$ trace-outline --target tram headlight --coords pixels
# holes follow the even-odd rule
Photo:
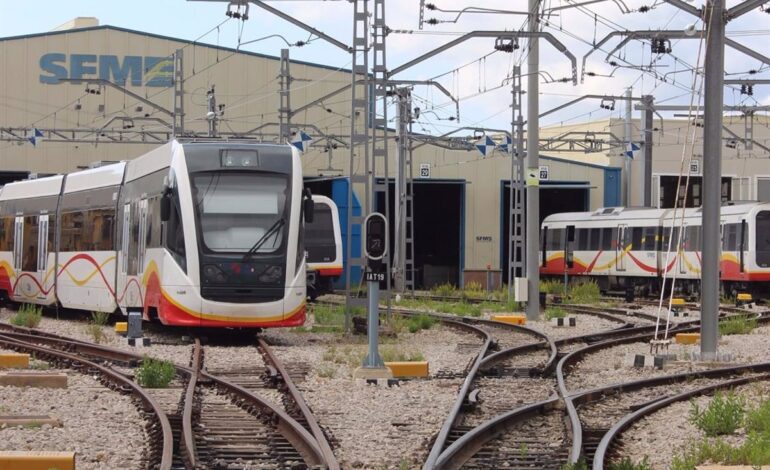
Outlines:
[[[283,267],[275,265],[276,266],[270,266],[261,273],[258,278],[260,282],[265,283],[275,283],[281,280],[283,276]]]

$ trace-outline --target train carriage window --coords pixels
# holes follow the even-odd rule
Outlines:
[[[575,238],[576,236],[575,244],[576,250],[581,251],[585,251],[589,249],[589,229],[583,228],[579,228],[575,230]]]
[[[632,245],[631,249],[637,251],[642,249],[643,231],[643,227],[634,227],[632,228],[626,229],[631,231],[631,245]],[[625,240],[628,241],[628,235]]]
[[[615,249],[616,245],[617,232],[617,228],[601,228],[601,249],[606,251]]]
[[[672,230],[671,227],[664,227],[659,249],[662,251],[667,251],[669,248],[669,242],[671,243],[670,247],[672,251],[678,251],[676,246],[679,240],[679,231],[680,227],[676,226],[673,230],[673,238],[671,235]]]
[[[128,262],[127,275],[137,275],[139,267],[138,265],[139,261],[139,235],[140,237],[139,228],[140,223],[139,210],[139,201],[131,201],[131,214],[133,215],[130,228],[130,238],[128,254]]]
[[[597,228],[590,228],[589,231],[589,237],[588,250],[596,251],[600,249],[600,245],[601,229]]]
[[[162,246],[161,235],[160,204],[160,195],[147,199],[147,223],[146,248],[156,248]]]
[[[169,220],[166,224],[165,245],[178,265],[186,272],[186,255],[184,237],[184,228],[181,214],[181,210],[177,188],[173,186],[172,193],[172,205]]]
[[[39,239],[38,226],[38,216],[24,216],[22,262],[22,271],[33,272],[37,271],[38,253],[38,243]]]
[[[725,224],[724,226],[722,238],[722,251],[738,251],[738,236],[740,224],[731,223],[729,224]]]
[[[56,216],[53,214],[48,214],[48,232],[47,241],[48,245],[47,253],[51,253],[55,251],[56,222]]]
[[[64,252],[87,251],[110,251],[115,249],[114,238],[115,210],[109,207],[108,209],[96,209],[63,213],[61,219],[60,251]]]
[[[2,217],[0,220],[0,251],[6,251],[8,252],[13,251],[13,238],[15,221],[14,217]]]
[[[658,233],[658,227],[644,227],[642,233],[641,249],[647,251],[654,251],[657,249]]]
[[[565,229],[561,228],[548,229],[548,235],[547,239],[546,248],[549,251],[557,251],[564,250],[564,230]]]
[[[700,226],[688,226],[687,229],[686,239],[685,243],[684,250],[689,251],[701,251],[700,242]]]
[[[755,244],[756,260],[758,266],[765,268],[770,267],[770,211],[761,211],[757,213],[756,220]]]

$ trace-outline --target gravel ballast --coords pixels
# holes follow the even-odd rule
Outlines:
[[[622,434],[622,445],[617,454],[622,457],[630,457],[633,461],[638,462],[647,457],[655,470],[664,470],[670,468],[674,456],[682,454],[690,444],[701,440],[704,436],[703,432],[688,420],[691,407],[689,400],[673,404],[649,416],[634,424]],[[765,381],[745,385],[735,389],[735,393],[746,400],[746,409],[754,408],[763,400],[767,399],[770,392],[770,383]],[[746,437],[745,431],[740,427],[734,435],[724,436],[724,440],[735,446],[740,445]],[[701,396],[693,400],[702,409],[707,406],[712,398],[708,396]]]
[[[0,451],[74,451],[76,455],[76,467],[80,470],[97,469],[142,468],[142,457],[148,438],[144,429],[144,421],[131,397],[112,391],[93,378],[70,370],[50,370],[45,371],[52,373],[66,373],[68,377],[68,389],[56,389],[0,387],[0,415],[51,415],[61,419],[63,427],[53,427],[46,425],[39,427],[3,427],[0,431]]]

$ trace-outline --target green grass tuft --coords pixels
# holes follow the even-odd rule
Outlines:
[[[600,290],[598,284],[593,281],[577,283],[571,285],[568,291],[568,297],[570,302],[578,304],[594,304],[600,302],[601,296]]]
[[[29,304],[22,304],[14,316],[10,320],[11,324],[17,326],[21,326],[29,328],[35,328],[39,325],[42,318],[42,307],[37,305]]]
[[[410,333],[415,333],[421,330],[426,329],[430,329],[437,321],[435,318],[428,315],[421,314],[409,318],[406,325],[407,328]]]
[[[706,408],[702,410],[695,402],[691,402],[690,422],[696,426],[708,436],[712,437],[734,433],[741,424],[743,420],[744,412],[744,401],[732,393],[724,394],[717,392],[714,397]]]
[[[567,312],[563,309],[559,307],[548,307],[545,311],[545,320],[549,321],[554,318],[564,318],[567,316]]]
[[[584,458],[582,458],[576,463],[569,463],[562,465],[561,470],[588,470],[588,466],[587,463]]]
[[[609,463],[608,470],[652,470],[652,467],[647,456],[645,456],[641,462],[636,463],[632,461],[628,456],[624,458],[618,462]]]
[[[548,294],[564,294],[564,285],[562,281],[556,280],[541,280],[539,287],[539,291]]]
[[[442,297],[459,297],[459,292],[456,286],[450,283],[445,283],[432,287],[430,291],[432,295]]]
[[[98,344],[102,343],[107,337],[104,332],[103,327],[107,324],[109,317],[109,313],[105,312],[91,312],[91,321],[85,328],[86,332],[90,335],[95,343]]]
[[[758,325],[757,319],[755,318],[744,316],[737,316],[735,317],[729,318],[719,322],[719,330],[721,335],[748,334],[752,332]]]
[[[170,362],[163,360],[158,360],[145,356],[142,361],[141,365],[137,370],[135,375],[137,383],[142,387],[151,388],[166,388],[174,378],[176,374],[175,366]]]

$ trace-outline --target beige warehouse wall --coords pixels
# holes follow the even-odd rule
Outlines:
[[[67,55],[68,70],[70,54],[162,57],[184,47],[185,130],[203,134],[207,132],[206,111],[206,91],[215,84],[218,104],[226,104],[224,119],[220,126],[223,131],[243,132],[270,122],[277,122],[279,60],[235,52],[119,30],[102,28],[93,30],[76,31],[0,41],[0,127],[85,128],[101,128],[113,117],[140,117],[146,113],[170,123],[171,117],[110,88],[102,91],[102,95],[85,94],[85,84],[60,83],[50,84],[40,83],[41,68],[39,61],[44,54],[55,52]],[[44,173],[65,172],[97,160],[116,160],[132,158],[150,150],[158,144],[67,144],[50,142],[34,147],[26,142],[20,146],[0,141],[0,167],[7,170],[27,170]],[[349,73],[294,63],[290,71],[294,77],[292,101],[302,105],[350,82]],[[311,122],[331,133],[349,133],[349,123],[341,117],[348,114],[348,104],[338,98],[326,104],[334,113],[328,113],[319,106],[295,116],[295,122]],[[173,109],[173,88],[134,86],[128,83],[125,88],[168,109]],[[158,123],[137,121],[133,125],[157,131],[168,132],[167,128]],[[277,133],[277,127],[266,127],[265,132]],[[122,121],[108,127],[122,130]],[[83,108],[79,111],[74,110],[77,103]],[[141,112],[135,109],[140,105],[144,108]],[[96,74],[85,78],[99,78]]]

